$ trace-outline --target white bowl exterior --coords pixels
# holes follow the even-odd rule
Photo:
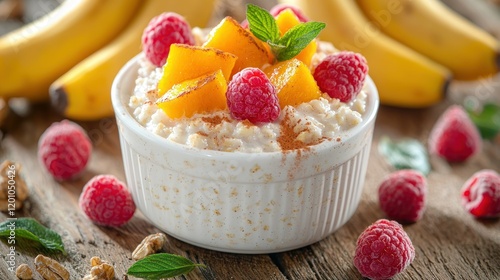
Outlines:
[[[359,204],[367,167],[378,101],[377,91],[369,79],[369,107],[363,124],[341,136],[342,141],[333,145],[324,143],[306,150],[257,154],[204,151],[173,143],[149,132],[136,121],[127,110],[128,99],[133,91],[138,65],[133,60],[124,67],[115,80],[112,91],[112,97],[116,115],[127,183],[137,206],[153,224],[173,237],[198,246],[221,251],[237,253],[268,253],[290,250],[319,241],[339,228],[349,220]]]

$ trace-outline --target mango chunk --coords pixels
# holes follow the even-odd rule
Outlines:
[[[198,113],[207,113],[227,109],[226,93],[227,89],[227,82],[221,69],[217,71],[173,85],[156,103],[169,117],[173,119],[185,117],[191,117]]]
[[[227,82],[228,82],[231,76],[231,72],[235,64],[237,57],[233,54],[212,48],[186,45],[184,44],[171,44],[170,51],[163,69],[163,75],[158,84],[158,93],[160,97],[166,92],[171,89],[173,85],[181,82],[199,77],[206,74],[212,73],[220,68]]]
[[[238,57],[232,72],[232,75],[247,67],[253,67],[262,68],[264,65],[272,62],[271,57],[272,57],[269,53],[269,49],[265,47],[264,43],[256,38],[249,30],[243,28],[237,21],[230,17],[225,17],[217,26],[213,28],[209,35],[207,40],[202,46],[219,49],[226,52],[232,53]]]
[[[286,9],[281,12],[275,17],[281,36],[287,32],[291,28],[301,23],[299,19],[291,9]],[[316,53],[317,49],[317,44],[316,40],[312,40],[298,55],[294,56],[308,66],[311,64],[312,56]]]
[[[279,101],[280,107],[283,108],[288,105],[295,106],[304,102],[308,102],[321,96],[321,92],[309,68],[301,61],[295,58],[277,63],[264,69],[264,71],[276,89]]]

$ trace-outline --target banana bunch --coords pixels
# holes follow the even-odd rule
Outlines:
[[[34,101],[43,101],[48,99],[48,89],[51,83],[74,65],[106,44],[124,28],[139,6],[140,0],[120,1],[80,0],[68,0],[59,5],[53,12],[36,21],[10,33],[0,37],[0,82],[0,97],[8,98],[15,97],[25,97]]]
[[[328,25],[320,34],[320,39],[332,42],[337,48],[362,53],[366,58],[370,67],[369,73],[378,87],[381,103],[388,105],[407,108],[420,108],[434,105],[445,98],[448,86],[452,79],[463,80],[475,80],[484,78],[498,73],[500,67],[499,42],[492,36],[472,24],[448,8],[438,0],[401,0],[397,1],[387,0],[280,0],[280,2],[297,6],[313,20],[324,22]]]
[[[153,17],[167,11],[177,12],[185,17],[192,26],[205,27],[213,15],[216,0],[191,0],[177,1],[155,0],[128,0],[124,1],[106,0],[66,0],[54,10],[42,18],[0,38],[0,98],[6,99],[20,97],[35,102],[50,101],[65,117],[77,120],[95,120],[113,115],[110,97],[110,90],[113,78],[126,62],[141,51],[141,33]]]

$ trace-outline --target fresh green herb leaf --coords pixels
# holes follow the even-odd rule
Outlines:
[[[326,26],[324,23],[316,22],[306,22],[295,26],[286,32],[283,36],[279,41],[280,45],[287,46],[281,51],[276,55],[278,61],[283,61],[292,58],[297,55],[313,40],[318,36],[322,29]]]
[[[63,252],[61,253],[66,253],[64,247],[61,237],[58,233],[42,225],[32,218],[18,218],[14,220],[8,220],[0,223],[0,238],[11,238],[11,236],[15,236],[15,242],[19,242],[20,238],[21,239],[29,240],[34,242],[34,244],[40,245],[45,248],[49,250],[53,250]]]
[[[249,25],[250,31],[260,40],[267,43],[270,46],[271,50],[278,61],[284,61],[292,58],[301,52],[311,41],[315,39],[326,26],[324,23],[310,21],[310,22],[301,23],[288,30],[281,38],[279,28],[274,17],[266,10],[252,4],[248,4],[246,15]]]
[[[427,175],[430,173],[431,169],[427,152],[424,146],[418,141],[414,139],[404,139],[398,142],[393,141],[387,137],[381,137],[378,148],[379,152],[384,156],[391,165],[397,169],[413,169],[422,172],[422,174]]]
[[[484,105],[481,112],[477,113],[471,110],[467,110],[472,121],[477,127],[483,139],[492,139],[496,137],[500,132],[500,106],[495,104],[489,103]]]
[[[263,9],[258,6],[251,4],[247,4],[247,18],[249,25],[250,31],[259,39],[264,42],[269,42],[273,43],[278,41],[280,37],[279,29],[276,22],[274,18],[270,13]]]
[[[163,253],[149,255],[145,258],[138,261],[131,265],[127,272],[128,275],[145,279],[158,279],[174,277],[189,273],[196,267],[206,267],[202,264],[196,264],[184,257],[178,255]]]

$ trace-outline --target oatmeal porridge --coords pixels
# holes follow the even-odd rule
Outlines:
[[[285,151],[318,144],[324,141],[336,141],[340,132],[353,128],[361,122],[364,114],[367,100],[367,95],[364,89],[359,93],[355,99],[347,103],[340,102],[337,98],[330,98],[327,94],[322,94],[320,98],[309,101],[296,106],[285,106],[281,111],[277,120],[269,123],[255,124],[245,120],[241,121],[233,119],[228,110],[219,111],[206,114],[197,114],[189,118],[171,119],[156,104],[158,97],[156,89],[157,84],[163,73],[161,67],[156,67],[143,57],[140,61],[141,66],[139,70],[135,88],[129,102],[129,106],[138,122],[151,132],[174,142],[202,149],[232,152],[247,152],[251,153]],[[330,43],[318,41],[318,49],[312,60],[311,67],[313,67],[327,55],[337,51]]]

